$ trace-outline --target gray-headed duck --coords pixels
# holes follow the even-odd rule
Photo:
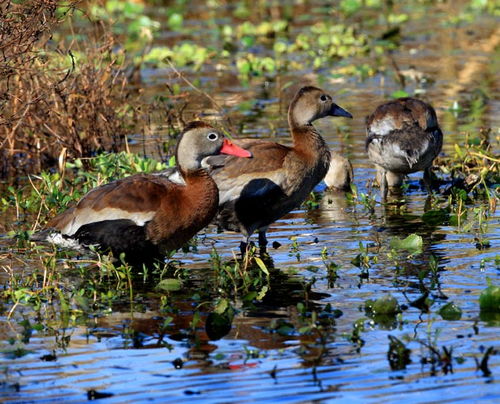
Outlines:
[[[47,229],[33,236],[33,240],[43,240],[72,247],[95,245],[102,251],[112,251],[115,256],[125,252],[127,262],[134,263],[149,262],[181,247],[212,220],[218,209],[219,196],[216,184],[201,163],[204,158],[222,153],[240,157],[251,157],[251,153],[233,144],[225,138],[222,133],[202,121],[188,124],[178,142],[176,152],[176,160],[182,181],[173,182],[161,173],[155,174],[138,174],[115,181],[91,190],[73,207],[60,214],[48,222]]]

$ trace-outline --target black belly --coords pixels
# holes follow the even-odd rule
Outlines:
[[[78,230],[72,237],[85,246],[96,245],[99,251],[105,253],[112,252],[114,256],[118,258],[124,252],[127,263],[134,265],[143,263],[148,264],[161,257],[158,247],[147,239],[145,226],[139,226],[131,220],[124,219],[118,220],[107,220],[91,223],[81,226]]]
[[[247,232],[249,235],[256,230],[262,227],[268,226],[287,212],[283,213],[280,208],[282,203],[287,197],[279,185],[266,178],[261,178],[249,181],[242,190],[240,196],[235,200],[228,202],[221,206],[216,220],[219,226],[227,230]]]

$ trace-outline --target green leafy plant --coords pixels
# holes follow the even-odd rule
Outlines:
[[[179,45],[175,45],[172,47],[153,47],[150,51],[143,55],[140,55],[135,58],[135,62],[138,66],[144,64],[162,68],[170,66],[169,61],[176,67],[192,66],[195,70],[199,70],[208,59],[212,53],[212,51],[202,46],[192,43],[185,42]]]
[[[416,234],[412,234],[403,239],[396,237],[390,240],[390,244],[391,248],[398,250],[404,250],[410,252],[410,254],[417,254],[422,252],[423,245],[423,241],[422,237]]]
[[[480,297],[479,296],[480,310],[483,312],[492,312],[496,313],[500,312],[500,286],[491,285],[491,281],[488,287],[482,291]]]

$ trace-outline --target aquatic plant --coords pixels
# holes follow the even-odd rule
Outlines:
[[[211,50],[193,43],[186,42],[179,45],[175,45],[171,48],[167,47],[154,47],[146,53],[135,57],[135,63],[140,66],[145,65],[146,66],[162,68],[169,66],[168,60],[178,67],[182,67],[191,65],[194,70],[199,70],[206,61],[215,53]]]
[[[276,60],[270,57],[260,57],[253,54],[250,54],[243,56],[236,59],[236,64],[239,74],[244,78],[248,78],[252,76],[262,76],[266,74],[270,74],[274,75],[277,69],[277,65]]]
[[[500,181],[500,161],[494,153],[495,148],[498,148],[498,139],[491,139],[492,132],[491,129],[485,129],[476,134],[467,133],[464,144],[454,144],[454,154],[445,158],[439,159],[437,164],[442,172],[451,176],[454,180],[454,186],[457,190],[451,192],[460,192],[459,189],[464,190],[466,195],[471,193],[487,200],[491,211],[495,211],[498,197],[498,187],[496,186]]]
[[[483,312],[496,312],[496,313],[500,312],[500,286],[491,285],[491,281],[489,286],[481,292],[479,299],[480,305],[480,310]]]
[[[113,33],[124,39],[124,47],[128,50],[139,50],[139,47],[144,45],[152,40],[154,35],[160,29],[160,22],[154,20],[145,14],[145,5],[131,1],[108,0],[103,3],[91,2],[88,11],[91,18],[102,22],[105,21],[110,27]],[[175,27],[179,24],[168,24]]]
[[[214,283],[219,290],[224,291],[227,296],[233,298],[240,298],[245,302],[250,303],[254,300],[262,300],[269,290],[270,277],[271,273],[263,259],[256,255],[255,246],[243,257],[242,262],[236,259],[226,262],[221,258],[215,249],[212,249],[210,262],[214,273]]]
[[[452,302],[449,302],[441,307],[438,312],[441,317],[446,320],[453,321],[460,320],[460,319],[462,315],[462,310],[456,305]]]
[[[392,370],[399,370],[406,369],[406,367],[411,361],[410,357],[411,353],[411,350],[407,348],[405,344],[400,340],[392,335],[388,335],[389,341],[389,349],[387,355],[388,360],[390,366]]]
[[[411,234],[402,240],[397,237],[391,238],[390,244],[391,248],[398,250],[404,250],[410,252],[410,254],[417,254],[422,252],[423,241],[422,237],[416,234]]]

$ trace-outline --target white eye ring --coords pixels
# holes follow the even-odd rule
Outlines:
[[[323,102],[324,102],[328,101],[329,97],[327,95],[323,94],[320,96],[320,100]]]
[[[211,141],[216,141],[219,137],[219,135],[218,134],[214,132],[210,132],[207,136],[207,139]]]

